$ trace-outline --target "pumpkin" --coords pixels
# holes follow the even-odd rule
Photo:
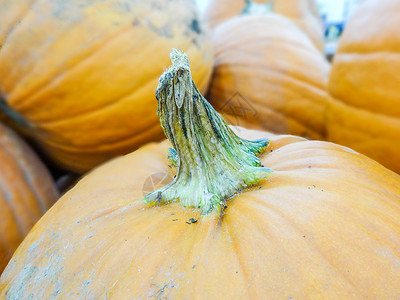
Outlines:
[[[187,52],[192,61],[194,79],[203,92],[207,86],[212,66],[212,54],[209,36],[200,21],[195,3],[189,0],[121,1],[117,0],[99,1],[51,1],[5,0],[0,3],[0,82],[1,108],[9,123],[38,143],[42,150],[61,167],[81,173],[112,157],[130,152],[147,142],[164,138],[158,123],[154,93],[159,75],[170,62],[161,53],[169,52],[173,47],[179,47]]]
[[[331,141],[351,147],[358,151],[367,155],[381,163],[388,168],[400,173],[400,162],[398,158],[400,151],[400,78],[398,74],[400,67],[400,36],[398,32],[400,25],[400,1],[385,0],[383,1],[364,1],[349,21],[338,43],[338,49],[333,60],[332,70],[329,79],[329,90],[333,96],[334,100],[327,111],[327,138]]]
[[[242,0],[210,0],[205,12],[205,16],[209,26],[213,28],[227,20],[242,13],[245,13],[249,10],[256,10],[261,11],[270,10],[287,18],[294,22],[296,25],[306,33],[313,43],[320,51],[324,51],[324,38],[323,25],[315,0],[260,0],[256,1]]]
[[[214,69],[209,89],[208,97],[213,105],[226,119],[230,124],[256,129],[263,129],[276,133],[289,133],[315,139],[322,139],[325,135],[325,108],[330,99],[327,87],[330,65],[326,60],[315,48],[303,33],[287,19],[276,14],[267,15],[252,15],[235,17],[219,25],[214,31],[212,37],[214,44]]]
[[[180,51],[172,55],[173,65],[160,79],[157,95],[160,121],[171,143],[149,144],[126,156],[117,158],[93,170],[63,196],[49,212],[41,219],[18,249],[0,279],[0,296],[12,299],[83,298],[148,299],[153,298],[190,299],[280,299],[297,298],[358,299],[367,297],[381,299],[399,298],[400,264],[400,177],[369,158],[342,146],[326,142],[310,141],[294,136],[283,136],[237,128],[244,139],[238,137],[200,94],[191,79],[186,57]],[[171,182],[143,197],[149,177],[163,181],[167,177]],[[167,159],[168,148],[172,144],[174,148]]]
[[[53,204],[56,200],[58,195],[52,179],[46,168],[35,154],[24,141],[8,128],[0,124],[0,161],[1,161],[0,174],[0,274],[2,272],[14,252],[28,232],[37,221]]]

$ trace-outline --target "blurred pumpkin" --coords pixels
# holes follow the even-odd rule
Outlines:
[[[327,112],[327,137],[331,141],[351,147],[360,152],[367,155],[381,163],[388,168],[400,173],[400,160],[398,159],[400,151],[400,78],[399,74],[400,66],[400,35],[398,29],[400,25],[400,2],[388,0],[378,1],[368,0],[363,2],[348,23],[339,41],[337,52],[334,57],[329,82],[329,89],[334,98]]]
[[[212,28],[216,27],[219,24],[231,18],[247,11],[252,7],[256,10],[260,10],[262,11],[269,10],[279,14],[291,20],[301,29],[306,33],[316,47],[322,52],[324,48],[324,28],[315,0],[257,0],[253,1],[245,0],[210,0],[206,9],[205,16],[208,23]]]
[[[212,66],[212,55],[209,38],[200,21],[195,3],[189,0],[122,1],[118,0],[97,1],[56,1],[4,0],[0,4],[0,93],[2,100],[1,109],[15,127],[37,141],[42,150],[61,166],[77,172],[83,172],[112,157],[132,151],[146,142],[163,139],[163,135],[155,114],[156,102],[154,95],[158,76],[169,63],[160,53],[169,52],[174,46],[184,49],[192,60],[194,80],[204,92],[207,86]]]
[[[141,200],[143,187],[149,177],[158,173],[168,174],[172,181],[171,163],[167,159],[168,142],[147,145],[132,153],[109,162],[97,168],[85,177],[71,190],[42,218],[19,248],[0,279],[0,296],[12,299],[84,298],[147,299],[153,298],[190,299],[313,299],[322,297],[328,299],[395,299],[400,297],[398,285],[400,278],[400,177],[372,160],[347,148],[327,142],[311,141],[292,136],[276,136],[263,132],[238,128],[242,137],[257,140],[252,142],[238,138],[201,95],[192,83],[187,65],[178,58],[173,67],[162,76],[157,93],[160,121],[178,156],[176,178],[170,183],[146,196],[145,201],[150,200],[151,207]],[[234,185],[254,179],[253,174],[260,179],[257,186],[237,190],[228,202],[214,188],[224,193]],[[255,155],[259,150],[265,151],[259,160]]]
[[[12,255],[23,239],[32,227],[39,219],[54,203],[58,197],[52,178],[45,167],[33,151],[11,130],[0,124],[0,234],[0,273],[2,272]]]
[[[272,13],[267,15],[252,15],[235,17],[221,24],[214,30],[212,38],[214,45],[214,68],[208,96],[212,104],[225,118],[229,123],[255,129],[264,129],[276,133],[288,133],[316,139],[325,138],[325,108],[329,99],[329,94],[326,87],[330,69],[330,65],[300,30],[284,17]]]

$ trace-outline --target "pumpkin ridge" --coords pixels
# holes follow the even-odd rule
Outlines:
[[[14,138],[11,141],[11,131],[5,139],[9,141],[8,145],[2,141],[0,141],[0,145],[1,145],[5,153],[11,157],[14,162],[16,167],[21,175],[25,179],[24,181],[28,187],[34,198],[39,206],[42,213],[46,212],[48,210],[47,203],[44,202],[44,198],[42,194],[38,191],[32,179],[32,174],[33,170],[31,170],[31,166],[32,162],[30,163],[24,158],[22,151],[18,148],[12,146],[17,142]],[[24,143],[21,146],[25,152],[27,150]]]
[[[230,242],[229,244],[230,246],[233,250],[235,254],[235,256],[237,260],[237,264],[240,268],[240,273],[243,279],[243,282],[251,282],[250,277],[250,276],[246,270],[244,261],[240,254],[238,245],[240,244],[240,240],[239,242],[232,233],[232,231],[229,225],[225,225],[227,231]],[[247,295],[248,295],[247,299],[250,299],[250,294],[251,294],[248,288],[246,290],[245,288],[246,294]]]
[[[24,236],[26,233],[24,229],[25,226],[23,224],[20,217],[18,215],[14,205],[13,206],[12,199],[10,199],[8,195],[12,194],[11,193],[7,191],[5,186],[2,183],[2,179],[0,182],[0,192],[3,196],[4,197],[0,197],[0,199],[3,198],[5,203],[7,206],[12,215],[12,217],[15,222],[18,232],[20,236]],[[12,254],[12,251],[11,253],[8,254]],[[3,206],[2,209],[4,209]]]
[[[89,117],[94,114],[101,112],[114,106],[120,105],[122,101],[123,102],[127,100],[126,98],[131,98],[134,94],[146,89],[149,85],[154,84],[157,82],[158,75],[153,76],[155,77],[150,77],[147,82],[139,87],[134,87],[130,90],[123,94],[122,94],[117,98],[111,99],[108,103],[104,103],[104,105],[98,107],[92,108],[92,110],[85,111],[80,114],[76,114],[68,118],[48,120],[43,121],[39,120],[33,120],[38,123],[38,127],[42,127],[39,125],[54,125],[72,121],[81,117]],[[199,74],[200,79],[204,78],[203,74]],[[113,141],[109,141],[109,143],[113,143]],[[121,137],[116,140],[121,140]],[[155,102],[156,100],[155,96],[154,98]],[[143,129],[147,131],[147,128]]]
[[[344,101],[339,98],[335,98],[337,96],[333,97],[333,101],[337,102],[346,107],[354,109],[357,111],[367,115],[368,117],[372,116],[370,117],[376,118],[377,114],[379,118],[383,118],[390,122],[399,123],[399,120],[395,117],[382,112],[377,111],[371,112],[368,108],[362,107],[357,106]],[[359,132],[358,130],[357,134],[368,135],[369,135],[368,132]],[[381,135],[377,134],[372,137],[376,138],[379,138],[380,136]],[[343,126],[342,124],[338,123],[334,124],[337,126]],[[351,130],[350,128],[347,130]]]
[[[312,81],[310,80],[306,77],[300,77],[304,74],[299,74],[299,72],[297,71],[293,73],[290,73],[290,77],[284,79],[288,81],[299,82],[302,87],[306,84],[313,89],[318,91],[318,94],[327,94],[327,93],[323,86],[317,85],[317,82]],[[261,73],[265,72],[266,74],[270,73],[275,74],[279,74],[283,76],[286,75],[275,70],[262,68],[258,65],[256,65],[252,66],[251,64],[247,63],[248,64],[245,63],[241,64],[235,64],[235,68],[237,65],[237,67],[245,69],[250,69],[256,67],[257,67],[257,73]]]
[[[322,260],[326,262],[328,266],[329,266],[336,272],[341,275],[342,278],[357,292],[359,296],[362,295],[365,297],[366,295],[360,291],[360,290],[348,276],[345,272],[340,269],[327,257],[316,243],[312,239],[308,240],[306,245],[314,251],[314,253],[317,253]],[[298,225],[291,221],[291,218],[284,214],[279,208],[273,207],[273,205],[269,205],[263,201],[254,197],[259,206],[261,203],[263,207],[267,208],[279,216],[293,231],[297,232],[299,237],[303,236],[307,231],[303,230]],[[353,222],[354,224],[358,226],[357,222]],[[337,204],[332,202],[335,206]]]
[[[254,101],[253,103],[252,101],[252,105],[256,107],[258,112],[263,111],[268,111],[274,114],[276,114],[289,120],[290,121],[288,125],[290,127],[292,123],[303,128],[303,130],[310,132],[313,136],[319,136],[320,134],[313,128],[308,124],[301,122],[293,117],[289,115],[286,115],[286,113],[279,110],[271,107],[272,106],[267,106],[261,105],[263,104],[258,101]],[[226,113],[222,114],[231,116],[233,115]],[[263,125],[262,120],[259,124]]]
[[[251,100],[252,105],[257,106],[259,111],[261,108],[269,110],[295,122],[295,123],[305,127],[308,130],[319,136],[321,131],[317,131],[316,127],[324,127],[323,122],[320,122],[319,126],[315,126],[315,124],[310,123],[305,119],[296,117],[293,112],[287,111],[282,111],[276,108],[274,108],[270,105],[268,106],[261,104],[262,101],[258,101],[258,97]],[[256,71],[259,73],[274,74],[285,80],[285,82],[289,82],[293,83],[297,87],[306,87],[314,92],[321,98],[328,97],[328,94],[324,91],[322,87],[317,86],[313,83],[300,79],[301,78],[293,75],[293,74],[289,77],[282,74],[273,70],[269,70],[260,68]],[[302,97],[302,102],[306,101],[321,106],[321,110],[324,110],[323,107],[327,107],[327,103],[322,100],[317,103],[315,101],[309,100],[309,97]],[[248,69],[248,66],[242,65],[235,65],[243,69]],[[217,107],[217,103],[211,99],[212,104]],[[321,114],[321,117],[325,118],[323,114]],[[221,70],[222,74],[224,72],[222,68]],[[218,89],[221,90],[223,93],[223,89]],[[212,86],[209,88],[212,89]],[[216,94],[215,92],[212,93]]]
[[[63,77],[78,68],[88,60],[99,54],[99,50],[107,46],[110,41],[111,43],[113,39],[118,38],[120,34],[126,33],[129,29],[133,29],[131,25],[126,25],[128,26],[122,28],[101,43],[92,48],[90,52],[79,60],[67,66],[59,66],[61,72],[56,72],[41,84],[30,90],[24,91],[29,97],[24,97],[24,95],[20,95],[19,98],[12,99],[12,103],[16,110],[22,111],[27,109],[26,106],[30,106],[35,104],[30,103],[35,100],[30,100],[42,92],[51,87],[55,84]],[[20,85],[20,82],[24,82],[25,78],[23,75],[16,84],[16,86]],[[29,76],[29,69],[25,74]],[[20,98],[24,99],[24,101],[20,101]],[[79,56],[78,52],[75,56]],[[34,66],[31,67],[34,68]]]
[[[110,101],[98,107],[95,107],[90,110],[84,111],[78,114],[62,119],[44,120],[46,121],[34,120],[34,121],[39,123],[38,125],[52,125],[61,124],[65,122],[70,122],[80,118],[91,117],[91,116],[102,112],[112,108],[115,106],[118,106],[125,101],[129,101],[127,99],[131,98],[134,94],[146,89],[150,85],[155,83],[157,77],[152,77],[149,81],[139,87],[134,87],[122,95],[116,98],[110,99]],[[154,98],[155,102],[157,100]],[[109,142],[112,143],[112,141]]]
[[[253,15],[239,16],[232,19],[221,24],[221,28],[228,26],[227,24],[233,23],[232,30],[243,28],[253,29],[259,27],[254,25],[254,20],[265,21],[269,21],[270,19],[283,18],[285,19],[285,23],[290,23],[293,31],[294,29],[298,35],[302,36],[302,41],[300,42],[296,39],[289,39],[282,37],[275,33],[271,33],[267,31],[259,31],[254,33],[258,36],[256,37],[268,38],[269,41],[273,41],[275,43],[281,43],[285,45],[289,45],[294,47],[306,50],[317,50],[318,54],[323,58],[323,56],[309,38],[296,24],[279,14],[275,13],[271,13],[267,15],[257,16]],[[245,40],[232,40],[234,41],[227,40],[225,44],[221,47],[222,51],[233,46],[241,45],[242,43],[254,45],[261,43],[262,44],[266,42],[260,39],[255,40],[254,37],[248,36],[249,41]],[[237,24],[236,20],[240,20],[243,22]],[[219,31],[218,26],[214,31]]]
[[[99,44],[94,44],[90,49],[90,51],[79,60],[72,59],[75,63],[70,64],[66,65],[60,65],[59,70],[55,70],[50,76],[47,76],[46,82],[37,86],[31,90],[24,91],[26,95],[23,95],[16,99],[11,100],[13,101],[12,105],[16,108],[20,110],[24,109],[24,104],[29,106],[29,98],[34,98],[36,94],[41,92],[44,89],[54,84],[54,81],[59,79],[60,76],[64,76],[76,68],[82,63],[89,59],[94,55],[95,55],[104,47],[108,46],[108,44],[119,37],[120,35],[125,33],[131,29],[136,29],[137,26],[132,26],[132,23],[128,23],[128,24],[120,28],[116,31],[103,38]],[[19,81],[14,85],[17,86],[22,82],[24,82],[25,77],[23,75]],[[32,68],[36,68],[33,63],[30,69],[26,70],[25,74],[28,75]],[[74,57],[79,57],[82,52],[77,52],[79,53],[75,53]],[[151,12],[144,16],[148,17],[153,13]],[[23,98],[25,101],[19,101],[19,98]],[[22,105],[22,107],[18,107],[18,105]],[[41,0],[34,0],[39,2]],[[76,26],[80,26],[78,23]],[[41,50],[45,52],[45,49]]]
[[[120,145],[128,145],[130,141],[133,141],[147,135],[149,133],[159,126],[155,120],[154,126],[150,126],[136,135],[132,136],[133,135],[128,135],[124,138],[118,138],[118,143],[114,142],[102,142],[85,147],[85,149],[79,149],[80,145],[72,145],[68,146],[64,144],[60,145],[58,141],[44,140],[40,142],[51,146],[58,149],[69,152],[84,153],[91,153],[95,152],[99,153],[106,152]],[[94,148],[88,148],[92,146]]]

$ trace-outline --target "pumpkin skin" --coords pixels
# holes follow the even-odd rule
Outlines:
[[[214,30],[212,38],[214,45],[214,69],[208,95],[210,102],[224,117],[230,124],[256,129],[263,129],[276,133],[288,133],[303,136],[314,139],[323,139],[325,135],[325,108],[330,99],[327,87],[330,65],[311,43],[305,35],[289,21],[275,13],[262,16],[250,15],[233,18],[221,24]]]
[[[20,124],[12,124],[36,141],[46,154],[64,168],[77,172],[83,172],[112,157],[130,152],[148,141],[162,140],[164,136],[158,122],[156,111],[157,102],[154,95],[159,75],[171,62],[163,54],[175,47],[184,50],[192,60],[192,76],[201,90],[206,90],[212,67],[212,54],[209,36],[198,19],[195,3],[188,0],[121,1],[117,0],[99,1],[21,1],[7,0],[0,3],[0,17],[2,21],[0,28],[0,94],[8,108],[19,115]]]
[[[261,156],[262,164],[274,170],[270,178],[261,185],[244,191],[227,202],[227,206],[222,215],[200,216],[197,210],[174,204],[162,206],[150,207],[140,201],[146,181],[152,174],[166,174],[171,180],[173,175],[166,156],[169,143],[149,144],[130,154],[113,160],[95,169],[64,195],[48,213],[39,221],[18,249],[0,279],[0,295],[12,299],[57,297],[61,299],[82,298],[100,299],[107,297],[119,299],[133,298],[168,297],[174,299],[286,299],[290,297],[304,299],[326,298],[333,299],[357,299],[369,297],[378,299],[399,298],[398,283],[400,279],[400,176],[370,159],[347,148],[327,142],[309,141],[293,136],[275,136],[268,133],[237,128],[239,135],[247,139],[270,137],[270,148]],[[198,222],[190,223],[192,217]]]
[[[11,130],[0,124],[0,162],[1,160],[0,182],[0,274],[2,272],[12,255],[23,239],[32,227],[39,219],[54,203],[58,196],[56,189],[51,177],[46,168],[30,148]]]
[[[324,35],[322,22],[315,0],[260,0],[251,2],[264,3],[272,2],[272,11],[289,19],[293,22],[306,33],[316,47],[322,52],[324,48]],[[246,0],[211,0],[206,8],[205,17],[210,27],[214,28],[218,25],[227,20],[242,13],[246,6]]]
[[[400,78],[397,73],[400,68],[400,37],[398,30],[400,23],[400,5],[399,1],[383,0],[385,1],[364,1],[349,22],[339,42],[337,52],[334,57],[329,82],[329,90],[333,96],[334,100],[327,111],[327,138],[331,141],[348,146],[373,158],[388,168],[400,173],[400,162],[398,158],[400,151]]]

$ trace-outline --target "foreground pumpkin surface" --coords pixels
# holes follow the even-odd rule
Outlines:
[[[115,156],[131,152],[147,142],[163,139],[163,134],[158,123],[154,93],[159,75],[169,63],[168,58],[159,54],[168,53],[174,46],[185,50],[192,61],[193,76],[200,89],[206,90],[212,67],[212,54],[209,38],[199,19],[195,4],[189,0],[122,1],[118,0],[72,1],[56,1],[6,0],[0,2],[0,17],[2,21],[0,28],[0,109],[17,128],[38,142],[44,152],[62,167],[77,172],[84,172]]]
[[[52,298],[75,299],[127,298],[140,299],[156,298],[189,299],[303,299],[324,298],[328,299],[399,298],[400,264],[400,176],[386,169],[374,161],[347,148],[326,142],[310,141],[295,136],[280,136],[237,128],[240,138],[234,133],[201,95],[190,78],[189,62],[183,53],[176,51],[170,55],[174,65],[162,75],[156,92],[160,122],[171,143],[150,144],[128,155],[115,159],[92,171],[60,199],[57,203],[36,225],[18,249],[0,279],[0,297],[44,299]]]
[[[39,219],[55,202],[58,196],[54,183],[48,171],[32,150],[11,130],[0,124],[0,273],[3,271],[12,255],[32,227]]]
[[[400,278],[400,177],[371,160],[346,148],[325,142],[307,141],[295,137],[273,136],[269,147],[261,159],[263,165],[274,170],[270,178],[261,185],[241,193],[227,202],[227,207],[221,215],[203,217],[195,210],[181,207],[177,204],[150,208],[140,200],[149,177],[155,174],[172,174],[166,156],[168,143],[148,145],[133,153],[101,166],[83,179],[58,202],[37,224],[19,248],[0,280],[1,297],[7,296],[11,299],[60,297],[59,298],[145,298],[156,295],[174,298],[218,299],[315,298],[400,298],[398,286]],[[248,139],[264,137],[265,133],[240,129],[240,135]],[[191,223],[191,217],[198,222]]]

